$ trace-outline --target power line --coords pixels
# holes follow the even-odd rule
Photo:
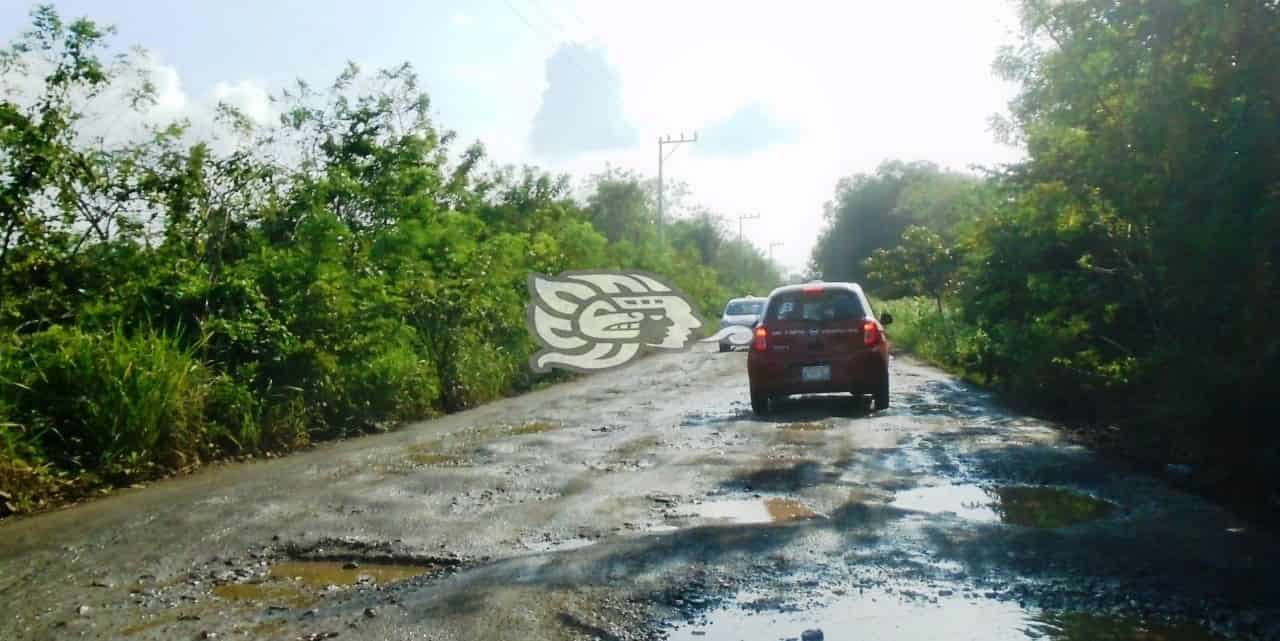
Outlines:
[[[538,28],[508,0],[503,0],[507,7],[534,32],[547,38],[555,44],[555,40],[548,36]]]
[[[560,22],[554,11],[552,11],[545,5],[540,2],[534,2],[530,0],[530,4],[538,6],[538,12],[547,16],[553,24],[553,27],[560,33],[561,37],[567,40],[566,35],[569,30],[564,28],[564,24]]]
[[[558,49],[562,46],[562,41],[555,38],[545,32],[536,26],[508,0],[503,0],[504,4],[532,31],[544,38]],[[591,77],[593,74],[584,67],[571,55],[565,58],[582,73],[585,77]]]
[[[659,238],[660,242],[663,238],[664,196],[664,178],[663,165],[666,159],[670,154],[663,155],[663,145],[673,145],[672,154],[680,143],[697,142],[697,133],[695,132],[692,138],[685,138],[682,131],[679,139],[674,139],[669,135],[659,138],[658,143],[659,150],[658,177],[658,195],[657,202],[658,206],[657,219]]]

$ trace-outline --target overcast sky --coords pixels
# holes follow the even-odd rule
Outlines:
[[[656,175],[657,137],[699,131],[699,143],[680,147],[667,162],[666,176],[689,183],[692,199],[728,216],[728,228],[736,231],[738,213],[762,216],[746,223],[746,236],[763,249],[780,241],[774,255],[788,268],[802,268],[821,225],[823,208],[839,177],[872,170],[883,159],[930,160],[954,169],[1016,161],[1022,152],[997,143],[988,129],[988,117],[1004,110],[1013,89],[991,75],[991,61],[1017,21],[1008,0],[949,0],[810,2],[576,2],[568,0],[382,1],[305,0],[193,2],[67,0],[54,3],[64,16],[86,16],[118,27],[117,44],[143,46],[152,53],[165,114],[201,113],[221,98],[266,117],[271,109],[265,97],[299,76],[318,84],[329,82],[349,59],[370,70],[409,61],[418,69],[441,126],[456,130],[464,140],[481,139],[497,163],[531,163],[581,179],[612,164]],[[0,36],[7,41],[26,25],[32,3],[0,0]]]

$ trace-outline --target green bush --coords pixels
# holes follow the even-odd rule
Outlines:
[[[107,32],[84,19],[64,30],[52,7],[39,7],[33,27],[8,48],[58,64],[12,67],[14,84],[30,94],[16,101],[0,96],[0,157],[14,159],[13,173],[28,176],[4,191],[0,226],[18,230],[0,249],[0,482],[25,486],[22,510],[53,493],[39,482],[118,482],[214,456],[290,450],[317,440],[364,434],[571,377],[565,373],[533,374],[527,364],[535,346],[525,327],[526,275],[577,269],[649,269],[677,283],[711,317],[730,295],[766,291],[779,280],[773,265],[748,243],[732,242],[711,213],[669,223],[663,238],[654,225],[654,195],[643,176],[610,170],[593,178],[585,202],[573,199],[569,181],[530,167],[487,170],[482,146],[451,150],[452,133],[436,128],[412,67],[382,70],[376,83],[362,82],[354,65],[325,90],[299,89],[278,96],[282,120],[258,129],[228,107],[223,114],[244,144],[227,153],[193,140],[180,124],[105,147],[85,144],[80,103],[70,98],[107,90],[128,65],[104,65]]]
[[[879,313],[891,312],[895,322],[886,330],[892,344],[971,380],[989,383],[984,361],[989,351],[989,341],[984,331],[969,325],[948,308],[939,313],[935,300],[924,297],[910,297],[883,302],[879,306]]]
[[[250,388],[224,373],[210,379],[205,409],[210,448],[215,447],[221,451],[238,454],[257,450],[262,442],[262,405]]]
[[[107,334],[89,334],[73,328],[53,327],[42,332],[13,338],[0,352],[0,392],[9,408],[10,420],[30,448],[37,449],[62,468],[74,470],[99,470],[111,477],[130,477],[148,472],[158,467],[175,468],[196,461],[202,450],[203,415],[209,382],[207,371],[175,337],[149,332],[128,336],[119,328]]]

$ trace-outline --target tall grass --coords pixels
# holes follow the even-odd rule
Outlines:
[[[24,459],[47,459],[63,469],[98,471],[112,478],[128,478],[160,467],[175,468],[194,461],[208,445],[203,438],[205,402],[209,387],[208,371],[195,357],[193,348],[183,347],[177,337],[151,332],[128,334],[119,327],[108,333],[86,333],[74,328],[54,327],[35,334],[13,337],[0,348],[0,395],[9,415],[3,441],[12,445],[10,456],[25,450]]]
[[[940,313],[934,300],[921,297],[911,297],[880,302],[877,306],[880,313],[891,312],[895,321],[886,330],[893,345],[969,380],[982,383],[990,383],[990,376],[985,372],[984,357],[991,344],[983,331],[966,323],[953,311],[945,308]]]

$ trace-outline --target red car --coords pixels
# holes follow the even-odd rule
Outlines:
[[[769,295],[760,321],[754,329],[754,339],[747,359],[752,409],[758,415],[768,414],[774,399],[796,394],[847,392],[859,397],[871,395],[877,410],[889,407],[888,342],[883,328],[893,321],[888,312],[878,321],[858,284],[815,282],[808,284],[787,286],[776,289]]]

